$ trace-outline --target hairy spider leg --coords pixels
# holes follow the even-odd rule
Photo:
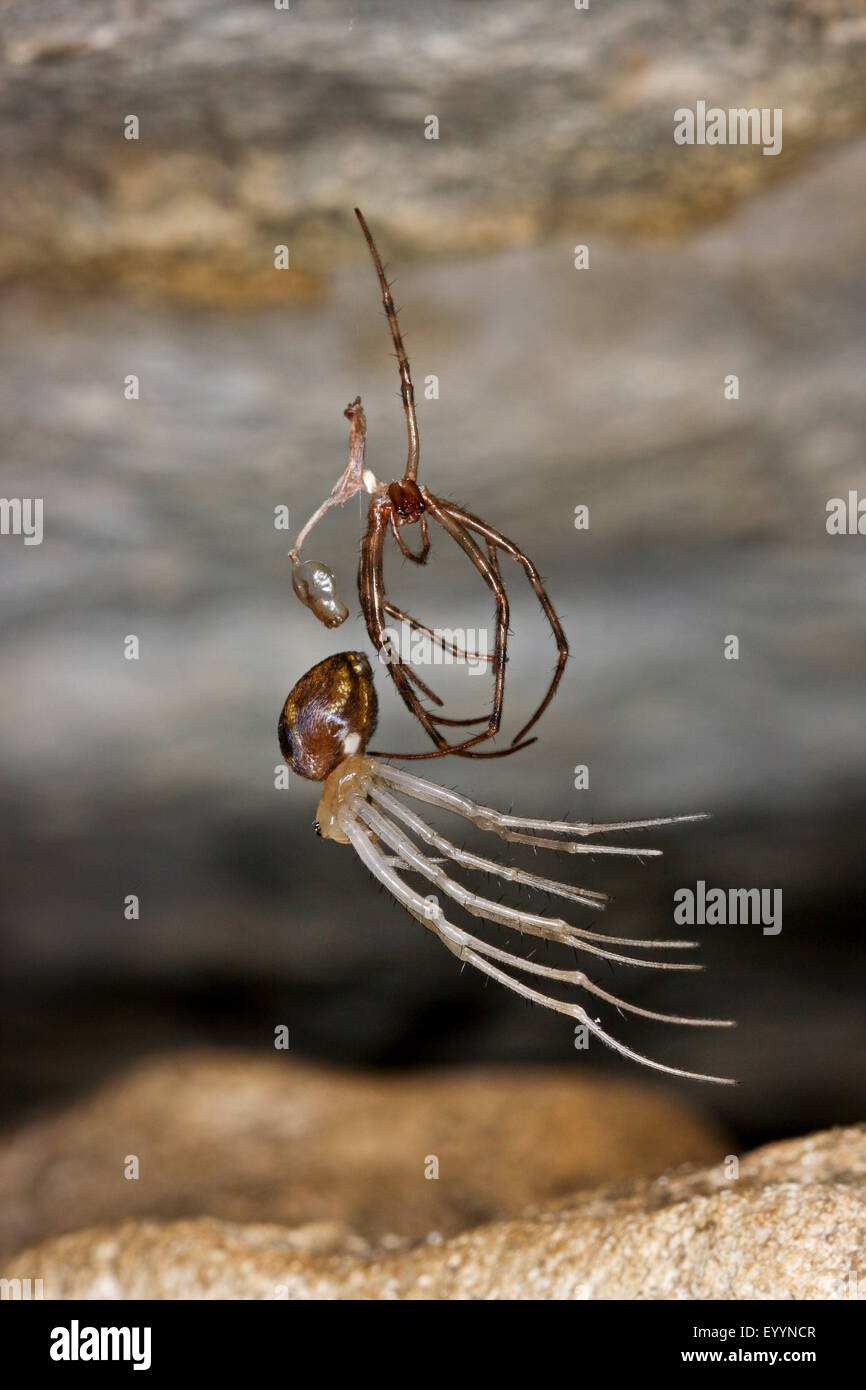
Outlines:
[[[370,637],[380,654],[385,653],[391,676],[406,705],[419,721],[440,751],[440,756],[452,751],[446,740],[435,728],[430,715],[418,698],[412,685],[413,680],[427,690],[419,678],[390,647],[386,632],[383,569],[383,547],[391,506],[389,499],[373,495],[368,512],[368,526],[362,541],[358,585],[362,608]],[[480,734],[472,741],[479,741],[487,735]],[[437,756],[435,754],[409,756]],[[394,753],[383,756],[401,756]]]
[[[484,830],[493,832],[501,838],[572,854],[605,854],[632,857],[657,857],[663,852],[652,848],[625,847],[578,843],[600,833],[606,834],[700,821],[708,818],[707,813],[610,823],[572,822],[513,816],[479,804],[462,794],[386,764],[379,764],[376,774],[388,784],[413,798],[452,812]],[[517,833],[524,830],[541,830],[564,837],[558,840]]]
[[[388,499],[376,494],[371,499],[368,515],[368,526],[362,541],[358,588],[368,632],[377,650],[386,653],[390,674],[403,700],[436,745],[436,751],[416,754],[380,753],[376,756],[417,760],[457,753],[467,756],[502,756],[526,745],[513,745],[508,749],[485,754],[469,751],[478,743],[492,737],[491,719],[486,730],[452,746],[435,727],[434,718],[422,705],[412,686],[412,680],[419,681],[397,654],[390,651],[386,633],[383,567],[383,549],[390,508]],[[495,578],[485,557],[468,533],[464,533],[465,549],[476,553],[494,591]],[[507,632],[508,608],[503,592],[498,601],[501,616],[504,608],[504,624]]]
[[[449,502],[440,502],[440,508],[445,510],[453,520],[484,537],[490,545],[505,550],[523,569],[530,584],[538,599],[552,629],[558,651],[557,665],[546,695],[530,719],[513,738],[515,744],[522,739],[543,714],[553,698],[560,682],[569,653],[568,643],[562,626],[543,585],[538,571],[533,563],[519,548],[516,544],[493,527],[463,508]]]
[[[494,657],[489,653],[471,653],[460,647],[447,641],[433,629],[422,623],[389,601],[385,601],[384,611],[390,616],[425,634],[431,641],[458,659],[491,662]],[[488,716],[482,716],[477,720],[466,722],[479,722]]]
[[[413,386],[408,359],[399,329],[396,310],[380,257],[364,217],[359,208],[354,208],[355,213],[368,245],[380,283],[384,308],[389,324],[398,362],[401,385],[401,395],[406,418],[408,437],[408,450],[405,477],[414,481],[417,477],[420,445]]]
[[[363,862],[374,876],[411,915],[428,927],[457,958],[470,964],[514,992],[531,1001],[576,1019],[594,1035],[621,1054],[641,1064],[656,1070],[690,1079],[711,1081],[721,1084],[734,1084],[731,1079],[696,1073],[665,1065],[634,1051],[608,1033],[578,1004],[564,1001],[540,992],[493,964],[494,959],[534,974],[545,973],[550,967],[540,967],[491,946],[457,927],[446,918],[435,896],[424,897],[408,886],[351,812],[344,808],[339,815],[341,828]],[[715,1025],[716,1020],[689,1020],[695,1022]]]

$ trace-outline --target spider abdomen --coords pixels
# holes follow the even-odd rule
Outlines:
[[[376,728],[378,705],[369,659],[363,653],[350,651],[328,657],[309,670],[295,685],[286,700],[278,722],[278,737],[284,758],[298,775],[313,781],[324,781],[345,758],[363,753]]]

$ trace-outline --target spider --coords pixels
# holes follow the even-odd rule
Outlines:
[[[410,712],[417,718],[436,747],[435,751],[407,754],[381,753],[376,755],[413,760],[456,754],[473,758],[505,757],[536,741],[526,737],[554,698],[568,655],[568,642],[535,565],[513,541],[482,519],[454,503],[438,497],[418,482],[419,436],[411,375],[389,286],[377,248],[361,211],[354,209],[367,242],[378,277],[397,358],[408,437],[408,453],[403,477],[386,485],[366,466],[366,420],[359,396],[344,411],[351,424],[348,466],[328,497],[304,525],[290,554],[293,564],[293,586],[297,595],[329,628],[340,625],[349,613],[338,597],[333,571],[316,561],[300,562],[300,549],[306,537],[324,513],[365,489],[370,495],[366,532],[362,542],[358,581],[360,603],[370,637]],[[385,590],[383,563],[385,542],[389,529],[403,557],[416,564],[425,564],[430,550],[429,521],[435,521],[467,557],[492,593],[496,607],[494,653],[479,658],[490,662],[493,679],[493,705],[489,715],[459,720],[426,708],[422,695],[442,710],[443,702],[394,649],[387,632],[387,618],[406,624],[461,659],[471,656],[392,603]],[[475,746],[499,734],[503,713],[510,614],[508,597],[499,562],[500,551],[514,560],[522,569],[541,606],[557,645],[557,662],[544,698],[507,748],[480,752]],[[457,728],[485,724],[484,730],[450,743],[441,727]],[[420,540],[417,550],[407,544],[401,532],[417,524]]]
[[[452,876],[450,864],[542,891],[586,908],[602,911],[609,900],[605,893],[571,886],[457,847],[406,804],[407,800],[443,809],[503,839],[563,853],[642,857],[661,854],[659,850],[585,843],[592,836],[704,819],[700,814],[607,824],[573,823],[514,817],[478,804],[461,794],[380,761],[365,751],[376,727],[378,708],[370,663],[363,653],[348,651],[326,658],[301,677],[287,698],[278,722],[280,747],[287,762],[301,777],[325,783],[314,828],[321,837],[351,845],[368,870],[409,913],[429,929],[459,959],[528,1000],[571,1017],[626,1058],[656,1070],[691,1079],[734,1085],[732,1079],[695,1073],[660,1063],[631,1049],[607,1032],[582,1006],[533,987],[518,975],[582,989],[614,1007],[651,1019],[694,1026],[731,1026],[727,1021],[664,1014],[634,1005],[596,984],[581,970],[555,968],[497,947],[449,921],[436,894],[424,895],[406,881],[408,875],[418,876],[475,917],[624,965],[685,971],[702,970],[699,964],[644,959],[609,947],[668,950],[694,948],[698,942],[615,938],[574,925],[560,918],[513,908],[479,894]],[[438,853],[434,858],[421,845]]]

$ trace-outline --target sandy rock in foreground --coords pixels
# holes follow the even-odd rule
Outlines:
[[[277,1221],[287,1226],[338,1221],[373,1239],[389,1234],[417,1239],[432,1231],[447,1235],[520,1210],[528,1203],[689,1162],[714,1162],[727,1152],[723,1134],[659,1085],[589,1076],[585,1068],[519,1067],[377,1075],[319,1068],[290,1059],[224,1052],[201,1052],[146,1062],[55,1118],[31,1123],[0,1144],[0,1252],[77,1229],[145,1218],[170,1220],[204,1215],[244,1223]],[[139,1179],[124,1177],[127,1156],[138,1157]],[[437,1159],[439,1179],[424,1177]]]
[[[762,1148],[742,1161],[738,1179],[727,1179],[723,1168],[636,1182],[623,1190],[607,1189],[527,1214],[520,1219],[489,1224],[453,1238],[391,1253],[366,1249],[360,1239],[339,1226],[309,1226],[293,1231],[270,1225],[245,1226],[208,1219],[160,1225],[148,1221],[61,1237],[18,1255],[7,1265],[10,1275],[43,1279],[45,1298],[134,1299],[839,1299],[863,1297],[866,1280],[866,1127],[830,1131]]]

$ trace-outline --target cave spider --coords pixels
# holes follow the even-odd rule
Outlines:
[[[574,855],[656,856],[660,850],[587,843],[591,837],[703,819],[700,814],[604,824],[559,822],[506,815],[402,769],[389,766],[365,752],[375,730],[378,710],[370,663],[362,652],[346,652],[326,658],[301,677],[287,698],[278,723],[279,742],[286,761],[302,777],[324,783],[315,829],[322,837],[351,845],[375,879],[415,918],[434,933],[454,956],[527,1000],[569,1016],[623,1056],[642,1065],[680,1077],[733,1085],[732,1080],[665,1065],[632,1050],[609,1033],[580,1005],[529,985],[520,975],[583,990],[614,1007],[650,1019],[693,1026],[730,1026],[726,1021],[665,1014],[635,1005],[597,985],[583,970],[552,967],[495,946],[449,920],[436,894],[421,892],[405,880],[416,875],[475,917],[612,962],[658,970],[696,971],[700,964],[646,958],[609,947],[662,951],[681,950],[697,946],[690,941],[623,939],[581,928],[562,919],[504,905],[469,888],[452,876],[456,866],[543,891],[587,909],[602,911],[608,899],[603,892],[575,887],[457,847],[406,804],[407,800],[445,810],[502,839]]]
[[[417,718],[436,747],[435,751],[406,754],[383,753],[377,756],[424,759],[454,754],[475,758],[506,757],[536,740],[527,736],[554,697],[568,656],[567,640],[534,563],[515,543],[482,519],[454,503],[438,497],[418,482],[419,437],[412,379],[392,297],[377,248],[361,211],[354,209],[375,265],[397,358],[408,437],[408,453],[403,478],[386,485],[366,465],[366,420],[359,396],[344,411],[351,424],[348,465],[329,496],[304,525],[290,554],[293,564],[293,586],[297,595],[329,628],[340,625],[349,613],[339,598],[332,570],[316,561],[300,562],[302,542],[326,511],[364,490],[370,495],[366,530],[362,544],[358,580],[360,603],[370,637],[410,712]],[[480,658],[490,662],[493,679],[492,709],[488,715],[457,720],[424,706],[422,695],[441,710],[444,703],[394,649],[387,635],[388,617],[407,624],[459,657],[471,656],[390,602],[385,589],[383,563],[385,542],[389,529],[403,557],[416,564],[424,564],[430,552],[429,520],[435,521],[468,558],[491,592],[496,608],[494,651]],[[499,560],[500,551],[520,565],[552,630],[557,650],[556,667],[541,702],[505,748],[481,752],[475,746],[498,735],[502,724],[510,615],[509,602]],[[483,730],[456,742],[448,742],[441,727],[455,728],[486,724]],[[408,545],[400,532],[417,524],[420,539],[417,551]]]

